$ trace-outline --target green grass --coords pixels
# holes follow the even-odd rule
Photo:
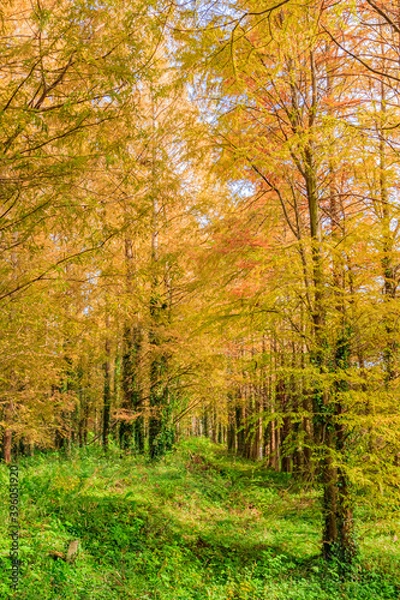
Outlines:
[[[400,598],[400,541],[396,541],[392,525],[379,518],[376,523],[365,517],[359,528],[361,559],[351,578],[343,583],[333,569],[328,569],[319,558],[321,520],[318,495],[315,490],[304,488],[289,476],[268,471],[260,465],[230,457],[219,447],[205,440],[192,440],[180,444],[176,451],[154,466],[134,457],[120,457],[115,448],[106,459],[97,449],[78,451],[68,461],[54,453],[22,460],[20,464],[20,554],[22,562],[19,591],[15,597],[22,600],[113,600],[123,598],[135,600],[344,600],[378,600]],[[1,487],[0,522],[0,599],[13,598],[8,586],[9,569],[7,527],[8,499],[8,471],[3,464],[0,469]],[[52,558],[50,551],[66,551],[69,541],[80,539],[80,552],[74,565]]]

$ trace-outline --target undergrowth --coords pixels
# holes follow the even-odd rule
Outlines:
[[[147,600],[380,600],[400,598],[400,548],[393,527],[381,519],[374,524],[365,514],[359,528],[360,560],[344,582],[336,569],[325,565],[319,556],[321,523],[319,494],[311,487],[306,488],[289,476],[269,471],[262,465],[230,457],[219,447],[206,440],[191,439],[182,443],[159,463],[152,464],[141,458],[120,455],[117,448],[112,448],[106,458],[97,448],[77,450],[68,458],[53,453],[24,459],[20,462],[20,557],[22,561],[18,593],[14,597],[9,588],[8,473],[4,465],[0,467],[1,488],[0,521],[0,598],[6,600],[16,597],[21,600],[114,600],[118,599]],[[70,541],[79,539],[79,551],[76,561],[69,563],[55,557],[56,552],[65,553]]]

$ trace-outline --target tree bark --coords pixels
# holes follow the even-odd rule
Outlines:
[[[109,442],[110,421],[111,403],[111,349],[108,337],[105,342],[105,359],[103,365],[103,376],[104,380],[103,387],[103,419],[102,440],[104,449],[107,450]],[[108,323],[106,323],[106,327],[108,328]]]

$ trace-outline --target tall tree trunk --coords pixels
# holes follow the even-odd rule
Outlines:
[[[395,271],[393,263],[393,253],[394,243],[393,234],[391,230],[391,224],[392,218],[386,171],[387,168],[385,150],[385,145],[386,141],[384,127],[385,123],[386,107],[385,88],[381,80],[380,121],[378,125],[378,134],[380,138],[379,149],[380,196],[382,227],[382,273],[384,282],[383,287],[384,300],[387,307],[384,321],[386,336],[386,342],[383,354],[385,369],[385,383],[387,388],[390,382],[396,377],[396,356],[398,352],[398,346],[395,334],[395,319],[390,313],[390,304],[396,297],[396,286]]]
[[[134,442],[136,452],[140,453],[144,453],[144,424],[142,400],[139,380],[139,368],[140,356],[142,345],[142,336],[140,327],[137,325],[133,327],[125,326],[124,330],[123,343],[124,351],[122,363],[122,384],[123,400],[120,407],[127,413],[121,423],[119,433],[121,449],[129,449]]]
[[[313,394],[314,430],[317,437],[316,442],[322,453],[321,474],[323,489],[323,509],[324,521],[323,544],[323,556],[328,559],[338,556],[341,560],[344,556],[349,563],[355,555],[352,526],[353,522],[351,500],[344,470],[339,473],[333,462],[334,453],[340,451],[343,455],[344,447],[340,448],[338,440],[338,424],[337,413],[341,412],[342,408],[334,390],[323,389],[322,383],[318,383]],[[329,348],[326,333],[325,294],[322,255],[320,244],[318,194],[312,130],[315,120],[317,98],[316,83],[316,73],[313,52],[310,52],[310,67],[312,87],[309,125],[311,130],[310,139],[304,150],[304,174],[308,200],[314,289],[314,298],[312,316],[314,339],[312,361],[321,379],[330,361],[329,355],[336,352]]]
[[[107,450],[109,441],[110,422],[111,402],[111,347],[109,339],[106,337],[105,346],[105,358],[103,364],[103,377],[104,381],[103,386],[103,415],[102,440],[104,449]],[[108,319],[105,326],[108,330]]]
[[[227,416],[228,420],[227,433],[227,447],[229,452],[235,452],[235,409],[234,405],[235,397],[233,392],[229,392],[227,399]]]
[[[133,320],[130,315],[125,317],[122,345],[122,397],[121,408],[125,414],[120,424],[119,433],[120,447],[126,450],[134,446],[136,452],[142,454],[145,446],[144,423],[140,376],[140,364],[142,348],[142,331],[138,311]],[[134,245],[129,232],[129,222],[127,212],[127,207],[125,207],[126,212],[125,219],[127,230],[125,238],[126,291],[127,296],[130,302],[133,296],[135,275],[136,271]]]
[[[161,333],[164,327],[169,323],[171,315],[171,287],[164,270],[164,291],[161,282],[159,252],[159,237],[161,205],[158,197],[159,193],[157,180],[156,115],[156,106],[152,95],[152,131],[153,135],[151,165],[152,222],[151,241],[151,265],[152,269],[150,307],[150,322],[149,339],[152,355],[150,369],[150,389],[149,446],[151,458],[157,458],[172,446],[174,435],[174,428],[171,421],[170,408],[171,399],[167,380],[167,374],[169,363],[166,349],[162,346],[166,343],[165,335]]]
[[[5,424],[4,429],[2,443],[3,458],[5,463],[10,465],[12,456],[12,443],[13,435],[11,427],[11,424],[13,412],[13,403],[11,399],[7,404],[4,413],[4,420]]]

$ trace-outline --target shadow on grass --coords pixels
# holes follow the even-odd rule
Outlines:
[[[26,490],[37,506],[36,518],[44,519],[64,539],[80,539],[81,551],[75,566],[49,557],[49,543],[32,533],[32,539],[38,539],[37,551],[29,556],[26,572],[31,571],[31,591],[20,597],[26,599],[82,599],[105,600],[119,598],[146,598],[195,600],[237,598],[262,599],[271,597],[261,591],[249,596],[242,595],[229,596],[222,587],[233,581],[240,587],[239,582],[259,582],[258,590],[262,590],[266,581],[278,586],[280,582],[312,587],[317,595],[287,596],[291,598],[330,598],[375,599],[394,598],[393,587],[380,595],[378,584],[352,596],[344,595],[310,544],[308,551],[295,553],[296,537],[287,542],[289,536],[300,531],[304,538],[310,537],[319,518],[318,508],[313,503],[302,505],[297,494],[301,488],[288,475],[271,472],[258,465],[229,457],[204,445],[206,452],[193,445],[177,457],[171,456],[165,462],[151,467],[128,460],[109,466],[106,459],[96,459],[97,463],[76,463],[77,472],[71,473],[68,462],[63,468],[60,486],[68,482],[68,475],[89,482],[99,468],[95,488],[57,489],[56,496],[49,483],[50,467],[27,482]],[[266,514],[257,507],[258,500],[265,497],[270,489],[269,501],[276,510]],[[269,518],[271,527],[279,523],[280,528],[269,542],[264,534]],[[221,595],[208,596],[207,588],[221,586]],[[319,585],[325,591],[318,596]],[[116,491],[118,480],[123,483]]]

